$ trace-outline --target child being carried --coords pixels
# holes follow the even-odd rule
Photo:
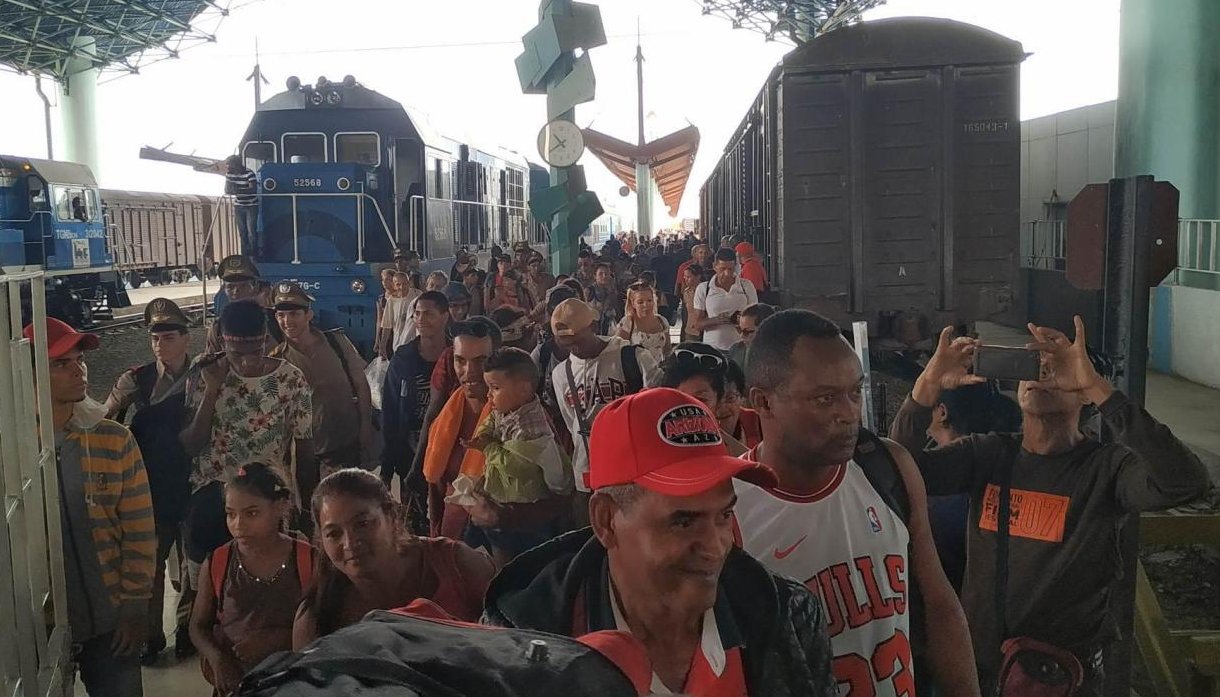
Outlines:
[[[476,494],[482,493],[498,504],[534,503],[554,495],[565,496],[572,492],[573,482],[570,466],[558,447],[550,422],[536,393],[539,369],[529,354],[517,348],[505,347],[490,355],[483,368],[492,410],[465,446],[483,451],[486,463],[482,477],[476,478],[462,474],[453,483],[453,493],[446,497],[446,502],[462,506],[473,506],[479,503]]]

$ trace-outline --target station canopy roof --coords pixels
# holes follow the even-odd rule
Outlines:
[[[178,56],[179,52],[196,45],[215,41],[215,30],[234,5],[242,4],[242,0],[0,0],[0,66],[22,73],[41,74],[63,81],[70,72],[68,65],[86,54],[97,68],[124,73],[137,73],[142,65]],[[93,38],[94,45],[91,51],[82,48],[80,39]]]
[[[640,163],[648,166],[671,216],[676,216],[699,145],[699,132],[697,127],[690,126],[641,146],[634,145],[591,129],[583,129],[585,145],[605,166],[633,191],[636,190],[636,164]]]

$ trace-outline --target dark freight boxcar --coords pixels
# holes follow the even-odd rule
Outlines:
[[[225,256],[239,252],[231,200],[219,197],[111,190],[102,190],[102,197],[108,233],[116,269],[126,274],[133,285],[146,279],[156,283],[169,282],[174,271],[183,270],[194,276],[208,271]]]
[[[714,241],[731,234],[751,239],[764,255],[785,305],[811,308],[842,323],[869,320],[871,334],[891,345],[923,345],[944,324],[966,325],[1007,311],[1017,294],[1019,222],[1019,65],[1025,56],[1020,43],[971,25],[940,19],[901,18],[867,22],[830,32],[789,53],[774,70],[701,191],[704,225]]]

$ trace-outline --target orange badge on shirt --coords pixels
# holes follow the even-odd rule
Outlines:
[[[1046,542],[1063,542],[1066,516],[1070,502],[1069,497],[1039,492],[1028,491],[1014,488],[1010,492],[1010,535]],[[1000,487],[990,483],[986,489],[979,525],[980,529],[997,532]]]

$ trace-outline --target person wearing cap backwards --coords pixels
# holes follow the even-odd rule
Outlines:
[[[146,306],[144,317],[149,332],[153,361],[126,371],[119,377],[105,403],[107,416],[121,423],[129,409],[134,409],[130,428],[143,454],[154,508],[157,544],[155,576],[148,614],[148,636],[141,660],[146,665],[152,665],[167,644],[163,624],[163,613],[166,564],[173,547],[178,546],[180,558],[186,558],[182,544],[181,527],[190,493],[191,459],[182,448],[178,435],[186,420],[185,395],[185,378],[189,364],[189,320],[172,300],[157,297]],[[189,637],[189,621],[194,593],[185,583],[178,599],[175,653],[181,658],[194,654],[194,648]]]
[[[96,349],[100,343],[97,335],[80,333],[55,318],[46,319],[51,414],[39,416],[53,420],[68,616],[75,661],[88,694],[94,697],[138,697],[143,694],[139,658],[148,626],[149,601],[152,591],[157,540],[152,500],[141,453],[134,437],[125,427],[104,417],[105,407],[87,396],[87,372],[83,352]],[[32,342],[34,325],[27,325],[23,335]]]
[[[977,697],[980,693],[969,632],[963,610],[938,561],[928,521],[924,483],[912,458],[902,446],[861,429],[862,375],[860,362],[836,323],[807,310],[784,310],[761,322],[750,349],[747,372],[751,401],[761,420],[763,440],[742,459],[767,465],[777,474],[778,486],[737,483],[737,518],[742,548],[774,572],[798,580],[822,596],[834,653],[834,674],[845,693],[894,697],[913,694],[926,676],[915,673],[915,657],[927,657],[938,694],[954,697]]]
[[[421,290],[421,276],[420,272],[421,260],[419,254],[415,250],[396,247],[393,256],[393,261],[396,271],[408,274],[412,286],[417,290]]]
[[[445,289],[444,293],[448,303],[449,317],[451,321],[465,321],[471,314],[472,296],[469,290],[460,282],[451,281]]]
[[[322,332],[313,325],[313,299],[296,282],[282,281],[276,285],[273,300],[277,322],[286,339],[269,353],[270,357],[284,359],[301,370],[312,391],[313,423],[313,453],[319,469],[319,478],[339,469],[360,466],[372,458],[373,432],[370,388],[363,372],[364,360],[340,328]]]
[[[222,487],[242,466],[255,462],[281,467],[287,472],[293,472],[301,501],[308,501],[319,478],[313,455],[312,418],[312,391],[301,370],[285,360],[268,357],[263,349],[267,334],[266,314],[251,302],[235,302],[225,307],[218,322],[223,331],[224,353],[203,355],[195,364],[200,372],[189,381],[186,390],[189,421],[178,436],[187,454],[195,458],[191,476],[192,493],[186,515],[184,534],[192,577],[210,552],[231,539],[226,523]]]
[[[740,267],[739,273],[740,277],[749,281],[753,284],[757,292],[761,293],[769,290],[769,283],[766,271],[760,260],[756,257],[754,245],[744,241],[736,244],[734,248]]]
[[[270,351],[274,346],[283,341],[283,336],[278,326],[274,321],[274,311],[268,307],[268,299],[264,296],[258,268],[249,257],[242,255],[230,255],[222,260],[220,266],[220,275],[225,296],[229,302],[251,301],[264,308],[267,315],[269,331],[265,351]],[[205,348],[208,353],[220,353],[225,349],[219,322],[214,322],[209,329],[205,341]]]
[[[654,383],[659,374],[658,365],[650,353],[618,337],[599,337],[596,332],[597,313],[586,303],[577,299],[568,299],[558,304],[550,318],[556,346],[570,355],[552,370],[552,384],[562,415],[574,441],[573,467],[577,489],[582,492],[590,491],[584,480],[590,455],[588,439],[591,425],[598,411],[616,398],[637,392]],[[583,517],[583,497],[578,497],[576,515]]]
[[[669,388],[655,388],[611,402],[596,418],[590,437],[589,483],[594,492],[588,504],[592,527],[562,535],[517,557],[494,579],[486,597],[485,623],[578,637],[597,630],[627,631],[644,646],[651,669],[652,694],[684,693],[695,697],[791,695],[833,697],[836,693],[825,616],[816,596],[801,584],[773,574],[733,544],[734,477],[772,486],[775,477],[768,469],[728,455],[715,416],[694,398]]]

